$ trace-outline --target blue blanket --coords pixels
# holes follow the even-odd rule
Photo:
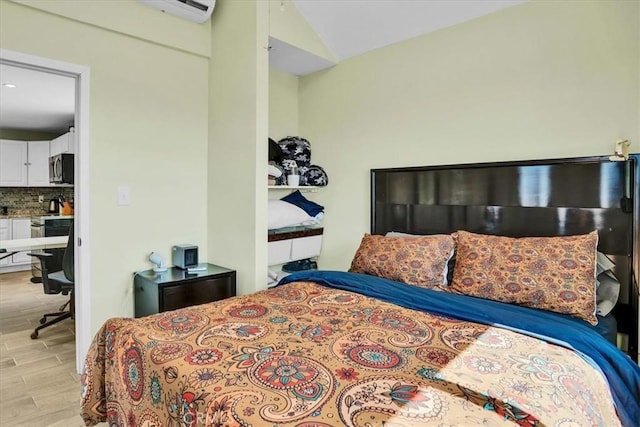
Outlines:
[[[588,361],[598,367],[604,374],[609,384],[616,409],[623,426],[640,426],[640,367],[627,356],[596,332],[584,321],[564,315],[483,299],[421,288],[377,277],[360,274],[335,271],[316,271],[296,272],[283,278],[278,285],[302,280],[311,281],[329,287],[358,293],[412,309],[473,322],[507,328],[574,349]]]

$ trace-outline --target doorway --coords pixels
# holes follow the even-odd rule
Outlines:
[[[12,66],[70,77],[75,79],[75,111],[74,120],[76,139],[76,153],[74,161],[74,173],[75,177],[74,190],[75,254],[74,272],[76,279],[75,291],[76,370],[79,374],[82,370],[84,358],[92,341],[91,321],[90,274],[90,240],[89,169],[89,67],[4,49],[0,49],[0,63]]]

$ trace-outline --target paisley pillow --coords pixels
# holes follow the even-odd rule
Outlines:
[[[442,287],[446,282],[447,263],[453,254],[454,248],[454,239],[449,235],[431,235],[411,238],[393,237],[365,234],[351,264],[349,272],[368,274],[421,287],[430,288]]]
[[[548,237],[533,237],[513,238],[509,237],[477,234],[458,230],[456,238],[457,248],[456,263],[450,290],[457,293],[571,315],[585,320],[593,325],[597,324],[596,311],[596,251],[598,239],[597,230],[585,235]]]

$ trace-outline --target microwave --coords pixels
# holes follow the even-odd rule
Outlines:
[[[74,184],[74,153],[62,153],[50,157],[49,162],[49,182],[55,184]]]

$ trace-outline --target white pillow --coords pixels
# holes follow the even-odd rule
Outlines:
[[[611,274],[607,274],[610,272],[604,272],[598,276],[597,282],[596,303],[597,304],[596,313],[601,316],[606,316],[614,307],[618,299],[620,291],[620,282]]]
[[[614,307],[619,297],[620,289],[620,283],[611,270],[615,265],[606,255],[598,251],[597,254],[596,285],[596,314],[602,316],[606,316]]]
[[[268,229],[274,229],[293,226],[313,224],[314,218],[310,216],[302,209],[290,203],[277,199],[270,199],[268,207]]]
[[[424,237],[423,235],[407,234],[409,233],[400,232],[390,231],[385,234],[386,237]]]
[[[601,275],[600,274],[602,273],[612,269],[615,265],[605,254],[599,251],[597,253],[597,262],[596,277]]]

